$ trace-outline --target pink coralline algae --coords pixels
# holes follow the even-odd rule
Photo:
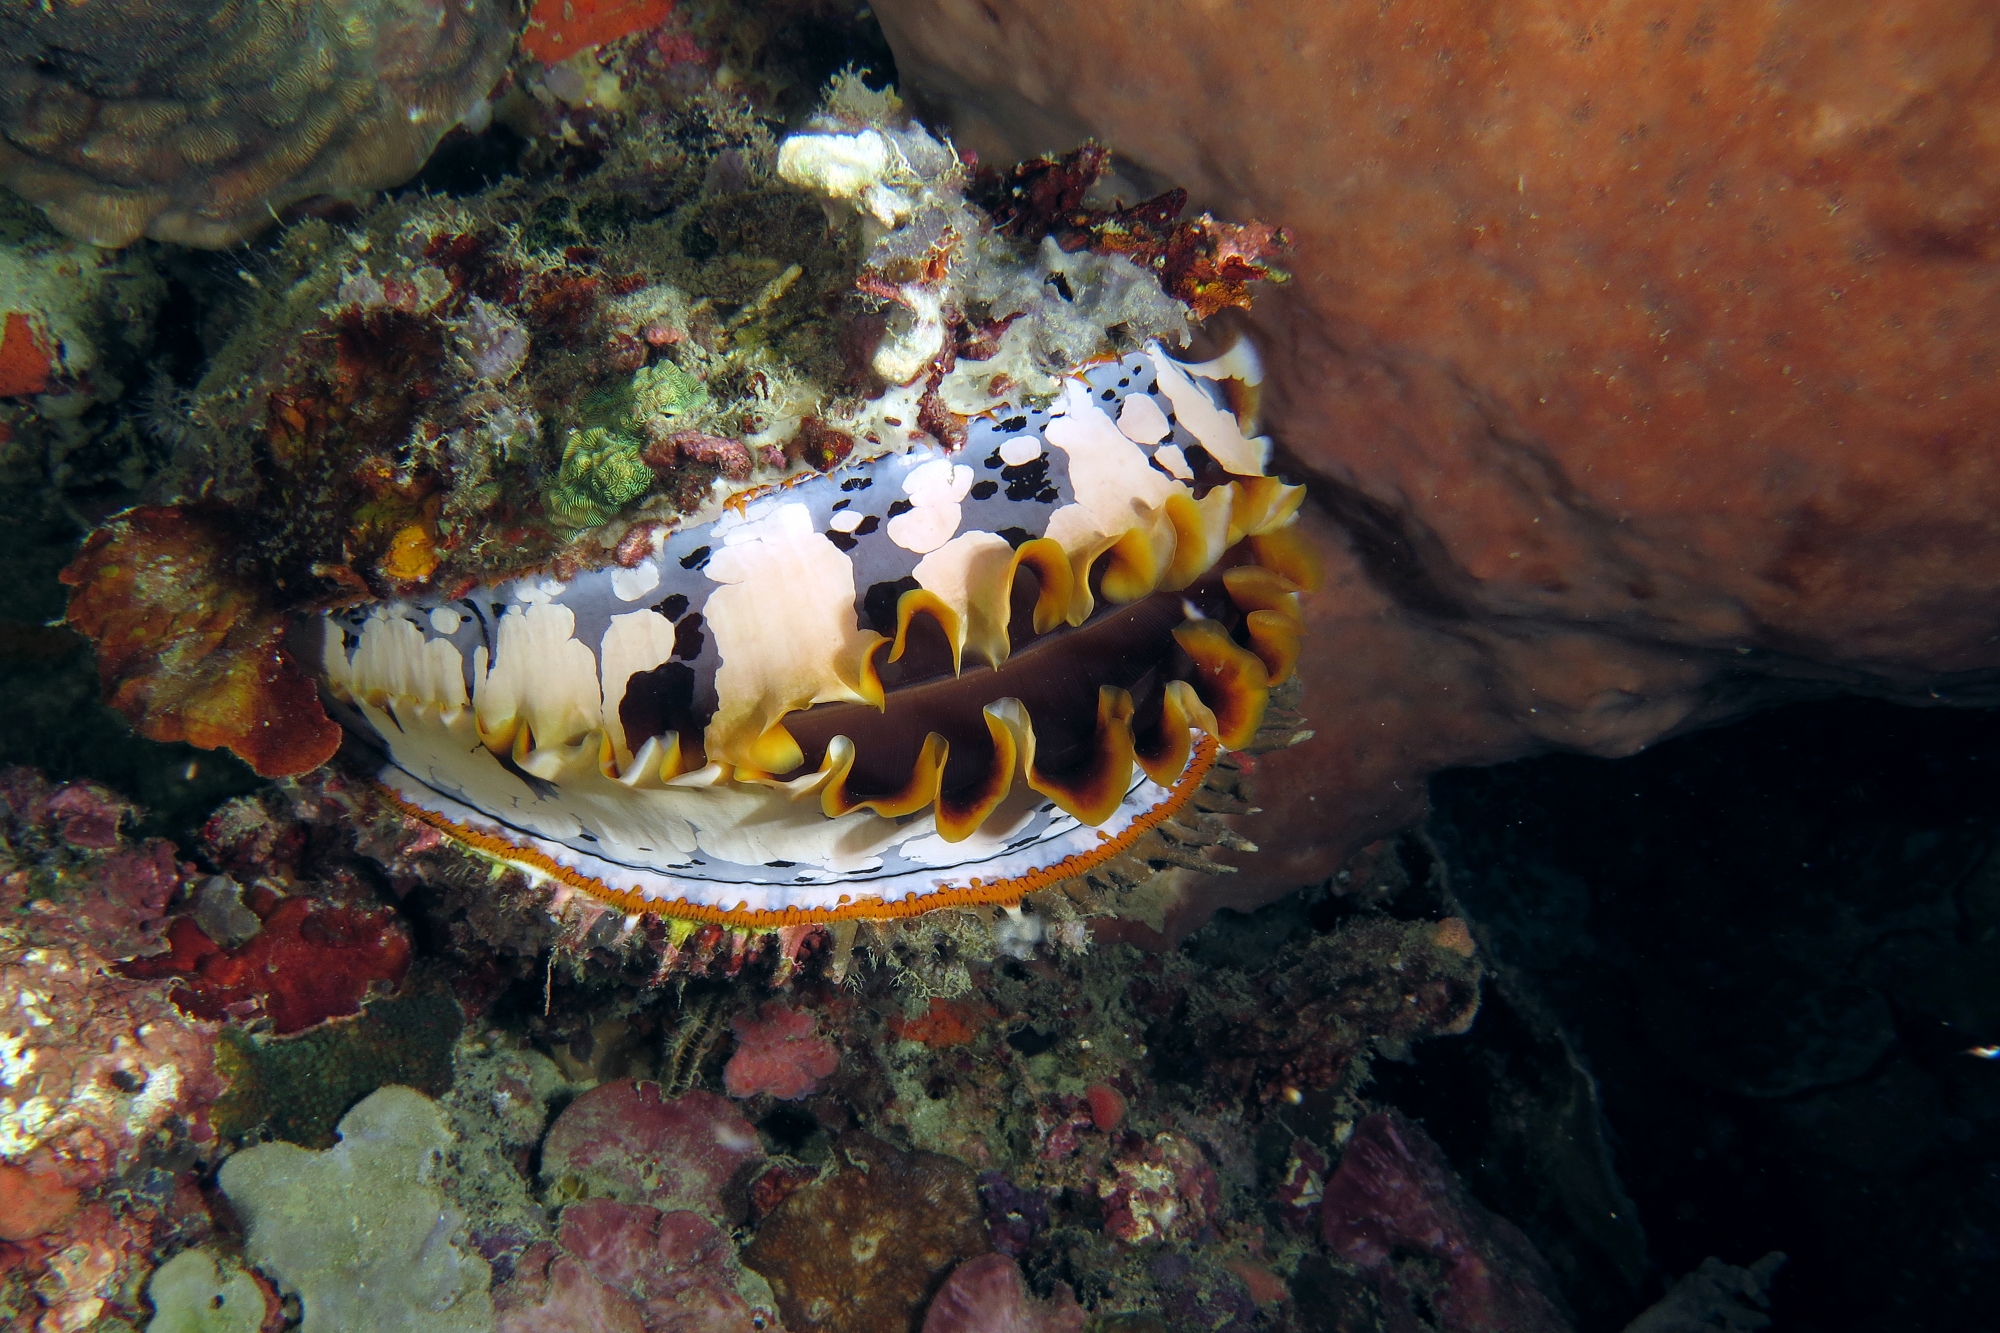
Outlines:
[[[658,1083],[623,1079],[598,1086],[574,1100],[556,1120],[543,1144],[541,1174],[545,1180],[590,1196],[670,1210],[687,1209],[722,1219],[740,1214],[735,1190],[765,1156],[756,1131],[727,1099],[701,1090],[668,1098]]]
[[[1058,1282],[1053,1300],[1042,1301],[1031,1296],[1017,1264],[1005,1254],[990,1254],[971,1259],[956,1268],[929,1307],[921,1333],[1081,1333],[1085,1320],[1068,1287]]]
[[[1322,1235],[1331,1250],[1372,1276],[1382,1300],[1390,1333],[1416,1333],[1428,1326],[1416,1315],[1413,1298],[1420,1297],[1433,1310],[1444,1333],[1566,1333],[1572,1326],[1551,1294],[1555,1285],[1545,1263],[1521,1231],[1468,1198],[1436,1145],[1420,1127],[1394,1111],[1372,1114],[1357,1122],[1336,1171],[1326,1185],[1321,1217]]]
[[[1127,1244],[1157,1240],[1187,1240],[1197,1238],[1219,1211],[1220,1191],[1217,1175],[1197,1144],[1175,1133],[1160,1133],[1149,1142],[1138,1139],[1115,1156],[1104,1196],[1106,1232]]]
[[[215,1070],[213,1029],[180,1013],[161,985],[115,976],[112,961],[157,945],[161,916],[189,873],[163,841],[132,844],[117,833],[128,807],[105,790],[89,784],[54,785],[25,769],[0,771],[0,995],[8,1001],[0,1013],[0,1316],[42,1333],[68,1333],[132,1307],[162,1220],[178,1203],[148,1203],[108,1182],[129,1180],[157,1151],[209,1138],[205,1112],[224,1088]]]
[[[80,1333],[84,1330],[121,1327],[117,1316],[138,1313],[140,1290],[163,1242],[172,1243],[175,1227],[204,1226],[199,1193],[190,1182],[163,1207],[124,1201],[88,1203],[59,1231],[16,1245],[0,1245],[0,1318],[13,1317],[4,1327],[46,1333]],[[31,1296],[8,1281],[9,1277],[33,1275]]]
[[[77,1194],[134,1165],[143,1146],[162,1130],[197,1116],[222,1089],[214,1071],[212,1032],[178,1013],[159,986],[110,975],[111,960],[152,943],[166,901],[182,881],[182,869],[164,841],[132,846],[116,838],[116,816],[99,814],[99,791],[78,786],[54,787],[19,769],[0,776],[7,820],[0,858],[0,990],[9,1001],[0,1013],[0,1205],[0,1237],[19,1241],[61,1223]],[[84,848],[65,843],[78,818],[84,820]]]
[[[569,1205],[562,1213],[557,1246],[534,1246],[511,1279],[495,1293],[496,1333],[756,1333],[775,1327],[777,1321],[759,1282],[739,1267],[730,1238],[710,1218],[689,1210],[662,1211],[646,1206],[595,1199]]]
[[[737,1045],[724,1071],[725,1086],[732,1097],[747,1098],[767,1093],[781,1100],[797,1100],[817,1093],[839,1065],[839,1053],[831,1041],[819,1034],[815,1015],[774,1001],[766,1002],[756,1014],[739,1016],[732,1023]]]

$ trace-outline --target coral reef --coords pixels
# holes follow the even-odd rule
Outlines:
[[[573,1101],[555,1122],[542,1146],[541,1175],[558,1192],[642,1204],[670,1210],[685,1209],[727,1219],[741,1210],[740,1198],[731,1208],[724,1195],[739,1185],[765,1153],[756,1132],[728,1100],[703,1090],[668,1098],[657,1083],[624,1079],[600,1085]]]
[[[672,0],[537,0],[530,9],[521,49],[535,59],[550,64],[563,60],[583,50],[658,26],[673,10]]]
[[[849,1132],[834,1142],[834,1172],[792,1193],[764,1220],[743,1256],[746,1264],[769,1280],[790,1333],[857,1333],[918,1328],[924,1307],[954,1266],[988,1249],[972,1172],[961,1162],[935,1154],[903,1152],[865,1133]]]
[[[1320,1227],[1330,1249],[1374,1278],[1392,1329],[1420,1329],[1418,1310],[1434,1310],[1445,1330],[1538,1333],[1571,1327],[1554,1296],[1552,1275],[1523,1234],[1467,1197],[1437,1148],[1420,1127],[1393,1111],[1376,1113],[1356,1121],[1336,1171],[1326,1184]],[[1420,1256],[1426,1263],[1399,1256]]]
[[[650,1207],[595,1199],[572,1203],[563,1209],[556,1247],[547,1254],[531,1251],[509,1283],[495,1293],[498,1333],[524,1333],[557,1328],[598,1328],[649,1333],[752,1333],[777,1327],[768,1290],[739,1267],[729,1236],[704,1215],[684,1209],[664,1212]]]
[[[1209,12],[1050,0],[995,9],[925,0],[876,5],[909,89],[953,110],[955,142],[997,163],[1095,138],[1208,205],[1284,221],[1291,278],[1247,316],[1267,359],[1263,423],[1315,483],[1306,520],[1331,571],[1325,591],[1305,598],[1315,739],[1264,761],[1251,790],[1274,824],[1230,880],[1190,879],[1175,917],[1181,930],[1219,903],[1255,903],[1327,874],[1358,846],[1421,814],[1423,774],[1557,746],[1610,757],[1773,700],[1853,689],[1918,702],[1991,700],[1996,669],[1993,421],[1995,330],[1961,318],[1993,301],[1993,142],[1977,132],[2000,96],[1984,59],[1993,16],[1938,3],[1877,20],[1756,0],[1669,5],[1584,26],[1555,3],[1511,9],[1503,33],[1469,10],[1251,4],[1219,28]]]
[[[144,245],[75,269],[76,281],[0,328],[6,477],[48,473],[26,500],[96,533],[70,568],[72,625],[96,637],[108,693],[145,732],[233,748],[283,780],[149,822],[102,786],[5,773],[4,976],[68,1006],[51,1024],[0,1025],[0,1055],[54,1073],[71,1120],[0,1112],[25,1149],[0,1161],[0,1319],[48,1333],[153,1322],[157,1328],[404,1327],[988,1333],[1420,1333],[1570,1326],[1614,1327],[1719,1246],[1649,1262],[1581,1051],[1548,1030],[1422,835],[1377,841],[1305,894],[1183,934],[1203,912],[1324,871],[1386,805],[1359,798],[1444,757],[1505,755],[1527,735],[1606,746],[1662,726],[1642,662],[1621,707],[1533,673],[1545,629],[1594,595],[1484,561],[1466,490],[1418,486],[1427,410],[1470,394],[1493,433],[1482,467],[1531,446],[1486,347],[1431,362],[1368,331],[1415,326],[1394,299],[1359,308],[1325,273],[1334,245],[1370,253],[1372,218],[1340,235],[1290,159],[1231,193],[1232,154],[1216,151],[1175,190],[1096,143],[1008,167],[974,128],[950,140],[851,70],[811,109],[772,44],[813,44],[844,22],[815,0],[764,5],[538,4],[490,136],[459,136],[416,190],[364,208],[326,204],[227,260]],[[1886,997],[1958,1037],[1989,1021],[1990,913],[1976,886],[1870,954],[1867,984],[1840,988],[1792,957],[1771,965],[1808,994],[1744,1012],[1728,987],[1648,1003],[1668,1057],[1725,1095],[1756,1100],[1861,1180],[1891,1180],[1911,1153],[1878,1128],[1939,1083],[1909,1067]],[[772,819],[609,820],[624,810],[744,800],[815,837],[869,823],[909,865],[842,843],[806,859],[755,841],[724,865],[720,837],[777,837]],[[1755,1324],[1770,1272],[1715,1263],[1648,1317]],[[855,577],[823,597],[789,574],[749,587],[746,567],[799,545],[849,561]],[[1341,353],[1401,375],[1401,398],[1363,375],[1322,396],[1305,371],[1334,310]],[[1015,808],[988,831],[965,764],[1012,743]],[[1687,584],[1638,597],[1665,619],[1610,623],[1625,644],[1685,634]],[[1075,853],[1017,871],[1015,833],[1061,815]],[[886,723],[1009,673],[982,706],[895,732]],[[957,894],[890,920],[889,872]],[[934,577],[962,538],[1010,580]],[[1242,217],[1246,198],[1300,207],[1299,241]],[[1435,709],[1422,691],[1458,696],[1493,661],[1499,699]],[[39,235],[17,250],[37,275],[84,255]],[[1989,1118],[1953,1083],[1952,1130],[1969,1140]],[[1533,517],[1612,504],[1590,479]],[[1287,443],[1314,475],[1313,498],[1282,483]],[[1505,728],[1404,729],[1494,710]],[[1277,351],[1270,377],[1236,329],[1254,325]],[[1523,535],[1522,571],[1568,566]],[[1935,1231],[1976,1245],[1969,1204]],[[1513,472],[1497,504],[1556,483]],[[1683,558],[1626,549],[1635,577]],[[1380,652],[1418,618],[1423,652]],[[993,20],[1003,37],[1041,12],[1034,2]],[[1103,88],[1048,88],[1035,97],[1101,102]],[[1031,695],[1077,677],[1073,707]]]
[[[186,873],[162,839],[131,846],[117,832],[127,807],[91,784],[52,785],[23,769],[0,770],[4,841],[0,843],[0,906],[7,918],[0,950],[0,989],[10,998],[0,1025],[0,1182],[6,1205],[0,1236],[22,1241],[58,1226],[84,1191],[134,1166],[157,1133],[188,1129],[223,1087],[215,1075],[213,1030],[186,1019],[167,1002],[162,987],[123,979],[110,972],[114,960],[155,944],[167,903]]]
[[[175,998],[182,1008],[200,1017],[268,1018],[273,1032],[281,1036],[297,1033],[333,1018],[356,1014],[373,986],[395,987],[401,982],[410,960],[410,939],[389,910],[367,911],[325,904],[303,896],[279,897],[267,890],[251,895],[246,909],[258,925],[232,949],[212,939],[196,915],[177,916],[167,932],[168,953],[132,962],[122,969],[126,975],[149,979],[176,978]]]
[[[479,106],[498,78],[512,46],[515,12],[508,0],[445,4],[419,0],[294,0],[261,6],[214,0],[188,7],[133,0],[95,0],[86,6],[14,8],[0,18],[0,145],[0,182],[40,206],[63,231],[96,245],[121,247],[143,236],[201,246],[227,246],[267,226],[281,207],[316,194],[355,195],[400,183],[416,172],[439,138]]]
[[[724,1071],[724,1084],[731,1097],[746,1098],[767,1094],[781,1100],[797,1100],[814,1094],[839,1065],[839,1048],[818,1031],[818,1021],[811,1012],[796,1010],[778,1001],[766,1001],[755,1014],[739,1015],[732,1023],[736,1046]]]
[[[257,1132],[313,1149],[330,1146],[339,1117],[369,1092],[391,1082],[439,1097],[453,1084],[453,1049],[465,1019],[457,1001],[435,983],[412,986],[408,994],[370,999],[354,1017],[327,1022],[291,1037],[230,1026],[219,1036],[217,1067],[231,1086],[212,1108],[211,1119],[218,1133],[238,1138]]]
[[[326,761],[339,746],[340,730],[325,716],[311,679],[299,670],[283,645],[284,624],[268,610],[261,589],[233,569],[233,544],[214,517],[157,506],[130,511],[92,536],[62,576],[73,589],[69,621],[95,641],[106,699],[150,739],[230,748],[265,776],[303,771]]]
[[[1209,1229],[1220,1204],[1218,1181],[1199,1146],[1182,1136],[1165,1131],[1150,1140],[1129,1145],[1111,1157],[1111,1177],[1104,1183],[1105,1231],[1115,1238],[1128,1244],[1161,1239],[1193,1240]]]
[[[173,1236],[190,1208],[173,1175],[155,1166],[211,1138],[205,1115],[225,1086],[217,1071],[215,1031],[178,1011],[160,985],[116,976],[115,960],[157,945],[164,913],[190,872],[163,839],[134,844],[119,833],[132,808],[108,791],[88,783],[55,784],[16,767],[0,771],[0,988],[8,1001],[0,1017],[0,1313],[46,1333],[78,1331],[107,1313],[135,1308],[154,1245]]]
[[[159,1265],[147,1285],[147,1298],[156,1312],[146,1327],[147,1333],[260,1333],[277,1323],[281,1312],[276,1296],[256,1275],[228,1253],[214,1253],[204,1248],[191,1248]]]
[[[327,1333],[365,1327],[482,1333],[494,1327],[488,1263],[462,1246],[463,1218],[439,1190],[440,1162],[456,1143],[446,1117],[434,1102],[409,1089],[388,1086],[365,1099],[341,1119],[339,1144],[319,1153],[281,1142],[256,1145],[236,1153],[223,1164],[219,1185],[248,1228],[248,1257],[302,1301],[302,1333]]]
[[[991,1254],[969,1260],[956,1268],[930,1304],[922,1326],[922,1333],[1083,1333],[1084,1315],[1066,1286],[1059,1285],[1056,1298],[1047,1302],[1034,1298],[1028,1291],[1017,1264],[1005,1255]]]

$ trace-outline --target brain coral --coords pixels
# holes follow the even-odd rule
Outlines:
[[[61,230],[98,244],[119,247],[143,236],[201,246],[223,247],[259,230],[286,204],[314,195],[365,192],[400,183],[415,173],[439,138],[481,101],[500,73],[510,52],[516,16],[511,0],[209,0],[172,4],[151,0],[72,0],[60,5],[11,4],[0,11],[0,181],[42,208]]]

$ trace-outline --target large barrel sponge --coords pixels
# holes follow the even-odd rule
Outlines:
[[[350,195],[399,184],[415,174],[439,139],[486,96],[508,60],[518,16],[512,0],[322,0],[69,0],[55,4],[0,7],[0,182],[41,207],[62,231],[104,246],[123,246],[143,236],[206,247],[225,247],[263,228],[284,205],[315,195]]]

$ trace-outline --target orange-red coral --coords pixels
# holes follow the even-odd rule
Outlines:
[[[536,0],[520,43],[524,52],[545,63],[557,62],[578,51],[658,26],[673,12],[672,0]]]
[[[5,317],[4,330],[0,330],[0,397],[24,396],[41,393],[48,387],[53,367],[53,354],[26,315],[19,312],[8,312]]]
[[[181,508],[151,507],[133,510],[95,531],[60,577],[72,589],[68,622],[95,642],[104,696],[147,738],[232,750],[264,777],[285,776],[306,772],[329,759],[339,746],[341,730],[326,716],[314,685],[283,647],[284,624],[233,566],[231,544],[212,522]]]
[[[260,931],[235,949],[225,949],[207,936],[191,917],[176,917],[168,931],[170,952],[125,963],[119,971],[134,978],[179,980],[174,999],[186,1011],[207,1020],[259,1011],[270,1018],[273,1031],[280,1035],[298,1032],[331,1018],[355,1014],[376,982],[395,987],[406,973],[411,957],[411,941],[390,910],[368,911],[292,896],[266,906]]]
[[[892,1015],[889,1021],[890,1031],[903,1040],[919,1042],[936,1050],[968,1044],[998,1015],[989,1005],[970,1001],[951,1001],[933,997],[924,1013],[914,1018],[907,1018],[900,1014]]]

